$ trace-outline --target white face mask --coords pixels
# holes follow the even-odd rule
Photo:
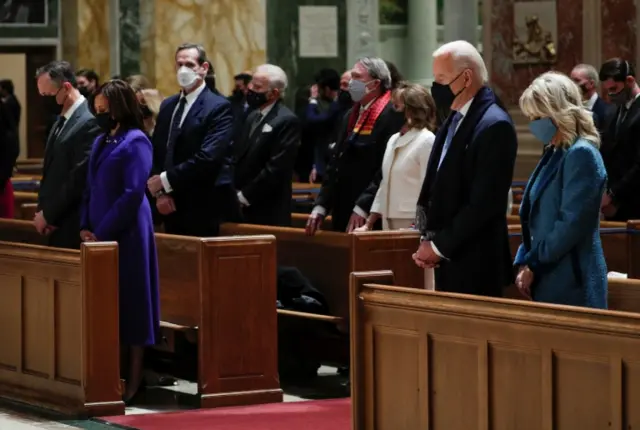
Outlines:
[[[199,75],[193,70],[185,66],[179,68],[177,75],[177,80],[180,86],[181,87],[187,89],[191,88],[198,79]]]

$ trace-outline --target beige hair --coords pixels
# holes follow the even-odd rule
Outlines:
[[[394,99],[401,101],[404,106],[404,112],[407,119],[407,125],[412,128],[421,129],[425,128],[433,132],[436,128],[436,105],[431,95],[427,89],[421,85],[410,83],[403,81],[399,83],[398,88],[394,90],[393,95]]]
[[[463,40],[457,40],[445,44],[441,46],[433,53],[433,57],[450,56],[453,62],[456,71],[461,72],[466,69],[471,69],[481,84],[485,84],[489,81],[488,71],[482,56],[476,48],[468,42]]]
[[[581,93],[577,85],[566,75],[556,72],[548,72],[538,76],[523,93],[519,101],[520,108],[525,115],[531,119],[538,118],[551,118],[558,129],[559,144],[563,147],[568,149],[579,137],[587,140],[598,148],[600,144],[600,137],[594,123],[592,113],[583,106]]]
[[[132,87],[135,92],[141,91],[142,90],[152,88],[148,80],[144,75],[138,74],[139,75],[134,75],[127,77],[126,82]]]
[[[160,106],[164,98],[158,90],[154,89],[143,89],[139,91],[143,98],[144,102],[148,107],[155,117],[156,117],[159,112]]]

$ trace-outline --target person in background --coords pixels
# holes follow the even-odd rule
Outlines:
[[[19,138],[14,116],[7,107],[4,101],[0,100],[0,218],[14,218],[14,194],[11,180],[14,166],[19,154]]]
[[[237,196],[241,207],[244,223],[284,226],[291,226],[291,201],[293,168],[300,143],[300,123],[296,115],[282,103],[288,82],[285,72],[279,66],[264,64],[256,69],[247,94],[247,101],[253,110],[247,119],[247,126],[241,140],[234,142],[235,168],[234,182],[237,189]]]
[[[389,61],[385,61],[386,64],[390,72],[391,82],[391,88],[394,89],[398,87],[404,80],[404,78],[395,64]]]
[[[570,75],[571,79],[577,84],[581,91],[583,102],[586,108],[594,113],[594,121],[598,130],[602,132],[610,115],[612,110],[610,105],[601,98],[598,93],[600,82],[598,72],[592,65],[586,64],[579,64],[573,68]]]
[[[435,268],[435,285],[439,291],[501,297],[503,288],[513,282],[512,258],[509,251],[509,240],[506,213],[506,200],[512,180],[517,150],[517,137],[515,127],[508,113],[499,106],[492,90],[487,86],[488,76],[486,65],[476,47],[465,41],[453,41],[442,46],[434,52],[433,71],[434,77],[431,92],[437,106],[450,106],[452,112],[449,118],[438,130],[417,204],[416,226],[421,235],[419,248],[413,256],[414,262],[421,268]]]
[[[619,58],[614,58],[604,63],[600,70],[599,77],[604,89],[608,93],[609,99],[615,106],[615,110],[602,134],[602,144],[600,149],[608,175],[608,187],[602,198],[601,210],[607,220],[616,221],[623,221],[640,218],[640,199],[637,194],[640,189],[640,104],[639,99],[640,91],[635,75],[635,69],[629,62]]]
[[[52,116],[58,117],[48,136],[44,158],[43,173],[38,194],[38,206],[33,222],[38,233],[48,236],[48,246],[79,249],[80,239],[78,235],[78,228],[80,221],[80,207],[86,183],[87,169],[87,162],[92,143],[100,131],[95,118],[91,113],[86,99],[76,88],[75,74],[70,64],[64,61],[54,61],[37,70],[36,78],[38,90]]]
[[[90,100],[97,90],[99,86],[99,76],[94,70],[90,69],[81,69],[76,72],[76,79],[78,90],[89,102],[92,107],[92,104]]]
[[[204,48],[197,44],[183,44],[177,48],[174,57],[177,82],[181,88],[181,92],[165,99],[162,103],[153,134],[154,158],[154,168],[147,188],[155,198],[158,211],[164,218],[165,233],[201,237],[218,236],[220,221],[232,211],[237,212],[238,200],[232,184],[232,143],[233,117],[231,105],[226,98],[213,94],[206,86],[204,79],[210,66]]]
[[[96,139],[90,156],[86,190],[81,210],[80,237],[83,242],[102,241],[114,241],[118,243],[119,257],[119,314],[120,342],[128,359],[128,371],[125,377],[126,387],[123,397],[124,403],[130,403],[139,389],[142,379],[144,347],[156,344],[159,339],[160,307],[159,300],[159,277],[154,230],[150,204],[145,194],[147,181],[151,171],[153,156],[151,143],[143,130],[143,118],[135,93],[127,83],[121,80],[113,80],[104,84],[95,94],[94,105],[97,121],[103,133]]]
[[[607,271],[599,231],[599,212],[606,181],[605,167],[598,149],[600,138],[590,111],[584,107],[580,88],[566,76],[555,72],[548,72],[535,79],[520,97],[520,109],[530,120],[530,130],[538,140],[549,146],[527,184],[520,209],[523,242],[519,247],[514,263],[518,268],[516,286],[525,297],[534,301],[605,309],[607,305]]]
[[[250,71],[246,71],[235,76],[234,77],[235,85],[232,94],[227,98],[231,104],[234,118],[233,135],[233,140],[235,141],[241,139],[244,125],[247,117],[251,111],[251,109],[247,103],[246,98],[248,90],[248,86],[252,78],[252,74]]]
[[[142,90],[151,88],[151,85],[148,79],[144,75],[139,74],[135,75],[132,75],[127,78],[126,81],[132,88],[136,93]],[[111,78],[115,80],[120,78]]]
[[[0,100],[3,104],[8,113],[12,116],[13,123],[19,131],[19,127],[21,118],[21,105],[18,99],[15,94],[14,83],[9,79],[2,79],[0,82]]]
[[[136,95],[142,111],[144,126],[144,130],[147,135],[151,137],[155,128],[157,118],[163,98],[159,91],[155,89],[143,89],[136,92]]]
[[[383,157],[389,138],[399,131],[405,121],[403,113],[395,111],[391,102],[391,78],[389,70],[384,60],[374,57],[365,57],[358,61],[352,69],[349,91],[355,104],[350,111],[347,122],[332,152],[331,159],[320,191],[311,214],[308,219],[306,231],[309,236],[315,234],[327,213],[332,212],[332,230],[350,232],[365,224],[377,190],[369,187],[376,174],[380,171]]]

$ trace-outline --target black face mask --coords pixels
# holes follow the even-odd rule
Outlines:
[[[91,91],[85,86],[80,86],[79,85],[78,90],[82,96],[86,97],[84,98],[89,98],[91,94]]]
[[[141,105],[141,109],[144,120],[145,119],[151,118],[153,115],[152,111],[150,109],[147,105]]]
[[[349,92],[345,90],[340,90],[338,97],[338,102],[342,105],[348,107],[350,107],[353,103],[353,102],[352,98]]]
[[[431,88],[431,94],[438,108],[448,108],[452,105],[454,101],[462,92],[466,88],[462,88],[458,93],[454,93],[451,88],[450,85],[454,83],[464,72],[462,72],[448,84],[440,84],[434,81]]]
[[[99,113],[95,115],[95,117],[99,127],[106,133],[108,133],[116,127],[117,125],[116,121],[112,118],[109,112],[102,112],[104,113]]]
[[[248,90],[246,98],[246,101],[249,107],[254,108],[258,108],[264,105],[268,102],[267,93],[262,93],[256,92],[252,90]]]
[[[62,110],[63,106],[57,103],[56,99],[56,95],[45,95],[47,96],[43,96],[43,98],[46,110],[50,112],[51,114],[56,115],[60,115]]]
[[[237,88],[235,89],[234,89],[232,93],[232,97],[235,99],[243,99],[244,97],[244,93],[242,89]]]
[[[616,105],[619,106],[625,105],[631,98],[631,89],[625,85],[622,90],[616,93],[608,92],[608,96],[611,102]]]

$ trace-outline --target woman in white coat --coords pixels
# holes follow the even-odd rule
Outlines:
[[[382,163],[382,179],[370,211],[370,215],[365,225],[357,231],[370,231],[378,219],[382,218],[384,230],[402,229],[411,228],[415,219],[417,201],[427,169],[427,164],[435,138],[434,133],[436,117],[435,104],[427,89],[417,84],[403,84],[393,93],[392,100],[397,110],[405,111],[406,124],[401,131],[391,136],[387,144]]]
[[[383,230],[408,229],[414,225],[417,202],[427,169],[427,165],[435,138],[436,116],[436,107],[433,99],[427,89],[419,85],[402,83],[393,95],[392,100],[396,109],[405,113],[406,123],[400,132],[393,135],[388,141],[382,163],[382,179],[365,225],[355,231],[370,231],[378,219],[382,218]],[[433,290],[433,269],[425,269],[425,287]]]

